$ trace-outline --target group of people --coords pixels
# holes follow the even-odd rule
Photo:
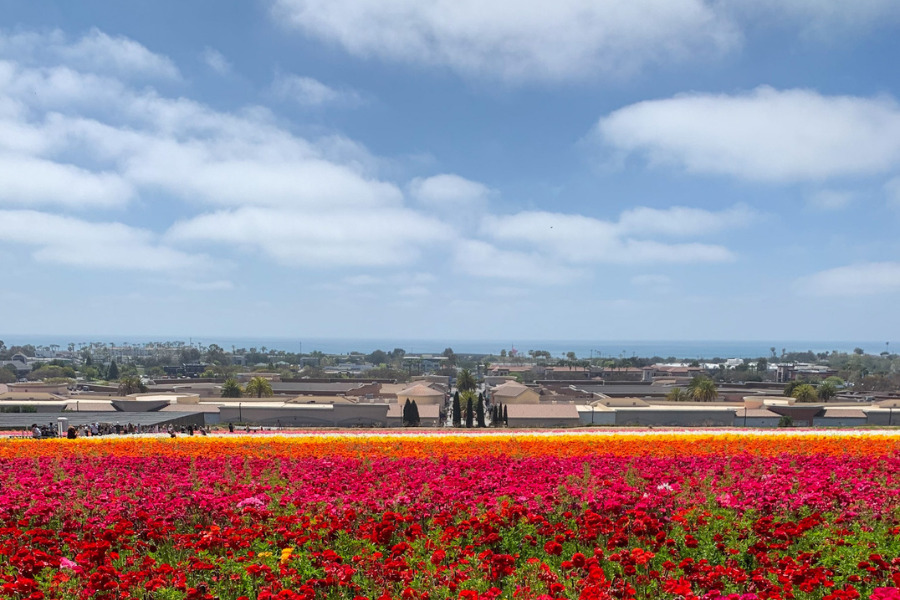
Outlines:
[[[123,425],[117,422],[116,424],[95,422],[78,426],[70,425],[66,432],[66,438],[71,439],[117,434],[119,435],[149,433],[168,433],[170,437],[176,437],[178,433],[192,436],[196,434],[205,436],[210,432],[202,426],[190,425],[174,426],[170,425],[162,429],[157,425],[144,427],[130,423]],[[37,439],[56,437],[56,429],[52,423],[42,426],[35,423],[31,425],[32,438]],[[234,425],[230,422],[227,427],[231,433],[235,431]],[[246,426],[246,432],[250,433],[250,427]]]
[[[144,427],[130,423],[125,424],[115,423],[116,424],[95,422],[77,426],[71,425],[67,428],[66,435],[67,439],[75,439],[81,437],[91,437],[116,434],[121,435],[147,433],[161,433],[159,425]],[[55,426],[51,423],[46,426],[41,426],[37,424],[31,424],[32,438],[37,439],[56,436]],[[168,431],[172,431],[171,425]],[[182,433],[186,430],[182,427]]]

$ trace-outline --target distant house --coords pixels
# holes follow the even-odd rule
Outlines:
[[[416,384],[397,393],[397,399],[399,404],[405,404],[406,400],[415,401],[418,406],[429,405],[442,405],[445,399],[445,394],[438,390],[423,384]]]
[[[826,366],[804,363],[786,363],[776,365],[775,370],[776,378],[776,382],[783,383],[794,381],[798,379],[808,379],[815,378],[824,379],[828,377],[836,375],[837,371]]]
[[[507,408],[508,426],[512,428],[529,428],[536,427],[540,428],[571,427],[577,427],[581,425],[578,408],[573,404],[509,404]]]
[[[540,401],[540,396],[537,391],[529,387],[514,381],[509,381],[494,388],[489,392],[492,404],[501,403],[505,405],[510,404],[538,404]]]

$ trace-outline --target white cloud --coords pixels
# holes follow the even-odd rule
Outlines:
[[[168,241],[184,243],[211,242],[236,245],[260,251],[282,264],[318,268],[337,266],[367,266],[378,267],[408,264],[416,261],[422,248],[448,240],[451,234],[439,222],[402,208],[381,208],[376,210],[296,211],[258,207],[246,207],[240,209],[201,215],[175,224],[165,236]]]
[[[732,25],[703,0],[559,0],[551,4],[534,0],[496,0],[487,4],[476,0],[275,0],[273,12],[277,19],[313,36],[337,43],[351,54],[426,65],[443,65],[466,75],[498,77],[509,81],[560,80],[589,76],[628,73],[651,63],[666,63],[696,56],[716,55],[737,45],[739,38]]]
[[[891,98],[866,98],[847,96],[825,96],[809,90],[776,90],[769,87],[760,87],[749,93],[737,95],[688,94],[667,99],[641,102],[618,110],[599,120],[596,131],[601,140],[612,149],[621,153],[643,155],[651,164],[674,165],[695,173],[723,174],[750,180],[774,181],[823,180],[833,177],[867,175],[886,172],[900,165],[900,107]]]
[[[454,174],[442,174],[426,178],[417,178],[410,182],[409,189],[411,196],[421,204],[434,209],[454,211],[483,206],[492,194],[491,189],[480,183],[466,179]]]
[[[693,59],[710,60],[741,46],[745,30],[787,30],[817,41],[831,43],[834,38],[863,33],[868,29],[898,22],[900,14],[895,0],[614,0],[559,0],[550,4],[537,0],[496,0],[486,3],[475,0],[274,0],[272,18],[311,36],[339,45],[355,56],[431,66],[445,66],[466,76],[495,77],[509,81],[555,81],[579,78],[629,74],[653,64],[666,64]]]
[[[540,286],[568,284],[585,275],[581,270],[566,266],[557,261],[552,261],[539,253],[502,250],[486,242],[475,240],[462,240],[453,246],[453,259],[456,270],[469,275],[501,281],[511,281]]]
[[[120,207],[127,203],[134,195],[133,187],[116,173],[95,173],[70,165],[24,156],[11,156],[0,154],[0,205],[19,205],[23,206],[58,205],[77,209]]]
[[[107,191],[105,196],[97,189],[97,204],[111,204],[113,194],[119,203],[131,196],[128,190],[162,190],[191,201],[230,206],[253,204],[275,206],[400,206],[404,196],[396,185],[374,179],[370,174],[377,165],[361,145],[335,135],[313,142],[293,135],[279,126],[267,110],[252,108],[239,113],[222,113],[190,100],[162,98],[152,90],[135,91],[115,80],[64,68],[34,69],[0,62],[0,98],[22,108],[10,111],[8,119],[0,115],[0,133],[12,134],[0,140],[0,148],[7,146],[11,154],[8,159],[41,166],[46,171],[57,156],[77,157],[82,163],[71,166],[59,161],[57,171],[83,183],[76,190],[87,187],[90,179]]]
[[[650,239],[641,239],[661,232],[670,234],[677,233],[676,229],[665,226],[659,217],[667,212],[653,209],[636,209],[625,212],[619,222],[604,221],[585,216],[535,211],[506,216],[488,216],[482,221],[481,233],[495,240],[515,246],[539,249],[569,263],[578,264],[611,263],[615,264],[724,262],[733,260],[735,256],[727,249],[718,245],[695,243],[665,243]],[[728,224],[735,226],[740,223],[728,223],[730,217],[717,221],[717,214],[697,209],[671,209],[681,217],[688,215],[699,221],[712,223],[720,229]],[[699,233],[689,219],[683,219],[689,234],[695,235]]]
[[[277,98],[290,101],[302,106],[315,108],[327,106],[356,107],[364,103],[362,96],[357,92],[353,90],[333,88],[313,78],[294,75],[279,74],[275,79],[272,85],[272,92]]]
[[[188,254],[160,244],[153,233],[118,223],[95,223],[73,218],[27,210],[0,210],[0,243],[18,244],[35,247],[33,256],[36,261],[90,269],[144,271],[162,271],[208,269],[211,265],[205,256]]]
[[[758,220],[758,215],[744,205],[740,204],[719,212],[687,207],[674,207],[667,209],[659,209],[640,207],[623,212],[618,222],[618,230],[624,234],[640,235],[697,236],[715,234],[725,230],[744,227]]]
[[[799,293],[820,296],[864,296],[887,293],[895,293],[900,292],[900,263],[892,262],[879,262],[875,263],[863,263],[835,268],[819,272],[812,275],[800,278],[795,282],[794,287]]]
[[[823,189],[814,192],[809,195],[807,199],[808,205],[819,210],[831,211],[843,209],[856,199],[857,193],[849,190]]]
[[[222,53],[215,49],[207,46],[202,53],[201,58],[206,65],[215,72],[220,75],[226,75],[230,73],[232,68],[231,64]]]
[[[51,60],[60,61],[72,68],[97,74],[110,74],[127,79],[142,78],[173,80],[181,78],[179,71],[169,58],[151,51],[136,41],[120,36],[114,37],[94,28],[74,42],[70,42],[64,34],[58,30],[43,33],[24,31],[11,34],[0,32],[0,54],[7,58],[12,58],[27,64],[37,63],[41,64]]]

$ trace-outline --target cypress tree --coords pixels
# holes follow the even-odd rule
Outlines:
[[[467,403],[465,419],[466,428],[471,428],[473,425],[473,409],[472,402],[471,398],[467,398]]]
[[[507,406],[503,406],[503,422],[507,427],[508,425],[508,413]]]
[[[402,410],[402,422],[403,426],[409,426],[410,422],[411,412],[411,401],[407,398]]]
[[[410,407],[410,422],[411,426],[416,426],[416,427],[420,425],[420,417],[419,412],[416,401],[413,400]]]
[[[107,373],[107,380],[117,380],[119,377],[119,371],[115,360],[112,360],[109,365]]]
[[[484,398],[483,394],[479,394],[476,411],[477,426],[480,428],[484,428],[486,426],[485,421],[485,413]]]
[[[452,421],[454,427],[460,427],[462,419],[462,414],[458,390],[454,395],[453,399],[452,410]]]

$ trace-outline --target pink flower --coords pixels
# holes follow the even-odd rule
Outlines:
[[[60,558],[60,569],[74,569],[79,566],[76,562],[64,557]]]
[[[248,506],[257,507],[261,507],[265,505],[264,501],[256,497],[249,497],[239,502],[237,505],[238,508],[243,508]]]
[[[870,596],[870,600],[900,600],[900,588],[892,587],[883,587],[881,588],[875,588]]]

